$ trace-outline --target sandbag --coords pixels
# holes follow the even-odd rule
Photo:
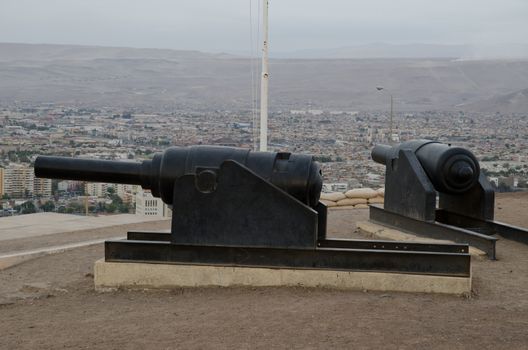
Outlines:
[[[368,199],[368,203],[371,204],[383,204],[384,202],[384,198],[382,197],[376,197]]]
[[[328,209],[332,210],[353,210],[356,208],[353,206],[336,206]]]
[[[367,199],[361,198],[348,198],[344,199],[337,201],[337,205],[340,206],[353,206],[359,204],[367,204]]]
[[[345,193],[346,197],[351,198],[361,198],[366,199],[373,198],[377,196],[378,196],[378,192],[370,188],[359,188],[357,189],[352,189],[348,191]]]
[[[378,195],[384,197],[384,194],[385,188],[379,188],[378,190],[377,188]]]
[[[336,202],[340,200],[345,199],[346,197],[343,193],[339,192],[333,192],[329,193],[321,193],[321,194],[320,198],[324,200],[332,201]]]
[[[358,204],[353,206],[355,207],[353,208],[358,209],[367,209],[370,207],[366,204]]]
[[[327,206],[328,207],[332,207],[337,206],[337,203],[336,202],[322,199],[320,199],[320,203],[321,202]]]

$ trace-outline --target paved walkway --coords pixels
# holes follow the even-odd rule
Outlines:
[[[123,214],[103,216],[82,216],[69,214],[49,213],[37,213],[32,214],[0,218],[0,241],[22,238],[33,237],[64,232],[68,232],[99,228],[120,225],[138,223],[161,220],[157,217],[147,217],[130,214]]]
[[[5,269],[29,260],[47,255],[55,254],[64,252],[68,250],[83,247],[99,244],[104,242],[107,240],[114,240],[125,239],[127,236],[118,236],[118,237],[99,239],[87,241],[73,243],[43,248],[24,251],[6,254],[0,254],[0,270]]]

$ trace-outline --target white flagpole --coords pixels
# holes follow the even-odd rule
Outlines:
[[[262,60],[261,92],[260,111],[260,151],[267,151],[268,135],[268,81],[269,77],[268,68],[268,0],[263,0],[263,37]]]

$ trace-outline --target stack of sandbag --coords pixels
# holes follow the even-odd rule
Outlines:
[[[328,193],[321,193],[320,201],[326,205],[328,207],[333,207],[337,206],[337,202],[339,201],[347,198],[344,193],[338,192],[332,192]]]
[[[353,207],[358,209],[363,208],[368,208],[368,204],[383,204],[384,189],[383,188],[376,190],[369,188],[359,188],[350,190],[345,193],[338,192],[326,193],[321,193],[321,201],[328,207],[338,207],[340,208],[345,207],[349,208]]]

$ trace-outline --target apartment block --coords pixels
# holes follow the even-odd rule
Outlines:
[[[3,196],[4,194],[4,168],[0,167],[0,196]]]
[[[36,196],[49,197],[52,195],[52,183],[51,179],[39,178],[34,178],[33,190],[33,194]]]
[[[34,172],[33,168],[28,165],[30,164],[20,164],[12,163],[4,169],[4,174],[3,189],[4,193],[11,197],[20,198],[24,198],[30,196],[34,191]],[[51,184],[50,187],[51,190]]]

